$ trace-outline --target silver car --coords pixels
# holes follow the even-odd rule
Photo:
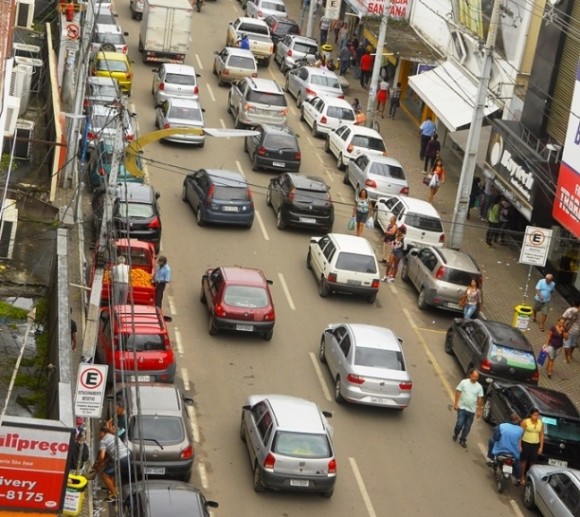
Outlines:
[[[304,100],[312,98],[316,96],[324,96],[344,98],[344,93],[340,84],[338,76],[333,72],[316,67],[303,66],[289,71],[286,78],[285,89],[289,93],[296,98],[297,107],[301,107]]]
[[[396,160],[389,157],[378,155],[365,153],[360,155],[358,158],[349,160],[348,164],[343,180],[345,184],[351,184],[358,193],[363,188],[367,189],[368,197],[375,202],[379,197],[391,197],[397,195],[409,195],[409,188],[402,165]]]
[[[214,51],[215,55],[213,69],[213,74],[218,77],[218,85],[221,86],[225,84],[235,82],[246,77],[250,77],[257,78],[258,76],[256,59],[250,50],[242,49],[231,47],[226,47],[219,51]]]
[[[271,15],[275,15],[279,17],[287,17],[286,7],[283,0],[242,0],[242,6],[246,11],[246,16],[254,18],[263,19]]]
[[[122,94],[117,81],[111,77],[91,76],[87,79],[85,102],[85,107],[91,104],[100,104],[104,105],[108,104],[112,104],[120,101]]]
[[[96,23],[90,48],[91,54],[101,51],[106,51],[119,52],[127,54],[128,50],[128,46],[125,37],[129,35],[127,32],[123,32],[119,26],[115,24],[106,24]]]
[[[242,409],[241,422],[241,439],[247,446],[253,471],[253,484],[255,492],[260,492],[266,489],[317,492],[328,498],[333,495],[336,478],[337,467],[332,440],[332,429],[327,420],[331,415],[322,411],[315,403],[299,398],[282,395],[254,395],[249,397]]]
[[[527,478],[522,497],[524,506],[529,509],[537,508],[544,517],[578,517],[580,513],[580,470],[543,465],[533,465],[527,472]]]
[[[327,364],[334,383],[334,397],[337,402],[349,401],[355,403],[398,409],[407,408],[411,400],[412,384],[401,345],[402,341],[391,329],[365,324],[331,324],[325,330],[321,338],[319,353],[320,362]]]
[[[203,130],[205,124],[203,114],[203,110],[198,100],[170,98],[156,106],[156,127],[160,129],[187,128],[195,128]],[[203,147],[205,143],[205,134],[194,134],[193,132],[167,136],[165,140],[173,142],[188,143]]]
[[[303,36],[295,35],[287,35],[277,43],[276,50],[273,60],[279,64],[281,72],[284,73],[291,68],[294,68],[296,61],[308,57],[314,60],[318,50],[318,43],[314,39]]]
[[[159,104],[169,98],[196,99],[199,97],[199,87],[197,83],[197,79],[199,75],[192,66],[170,63],[166,63],[151,71],[154,73],[152,83],[152,93],[154,97],[155,105]]]

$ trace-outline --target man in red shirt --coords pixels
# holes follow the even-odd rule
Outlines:
[[[360,84],[362,88],[367,88],[371,78],[373,68],[374,60],[369,51],[367,50],[360,60],[360,68],[361,72],[360,79]]]

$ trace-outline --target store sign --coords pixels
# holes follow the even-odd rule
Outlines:
[[[31,427],[4,425],[0,426],[0,508],[24,511],[37,511],[56,513],[60,510],[67,482],[67,460],[72,441],[72,429],[45,426]]]
[[[577,238],[580,238],[580,118],[577,114],[580,110],[580,63],[577,72],[566,136],[558,178],[555,199],[552,212],[553,218],[561,224]]]
[[[340,18],[341,0],[327,0],[325,10],[325,16],[332,20],[337,20]]]
[[[412,0],[347,0],[347,2],[358,16],[383,16],[388,13],[389,18],[401,19],[408,19],[410,14]]]

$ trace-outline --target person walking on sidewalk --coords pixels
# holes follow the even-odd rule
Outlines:
[[[155,306],[161,309],[164,293],[166,286],[171,280],[171,269],[169,265],[165,256],[158,256],[157,264],[154,276],[155,294]]]
[[[467,448],[466,440],[472,425],[474,417],[480,418],[482,413],[483,405],[483,389],[481,385],[478,381],[479,377],[478,371],[474,369],[470,369],[468,373],[468,378],[461,381],[456,388],[453,410],[457,412],[457,418],[452,438],[456,442],[459,436],[460,445],[464,448]]]
[[[359,79],[360,81],[361,73],[360,62],[366,51],[364,45],[360,45],[356,48],[355,53],[355,68],[354,75],[355,79]]]
[[[573,303],[572,306],[567,309],[561,317],[565,319],[565,327],[568,332],[568,336],[564,342],[565,363],[570,363],[574,350],[577,345],[577,341],[580,334],[580,299],[576,299]]]
[[[363,188],[359,192],[357,196],[355,196],[355,203],[353,207],[353,211],[352,216],[356,218],[356,235],[361,237],[367,220],[369,216],[371,208],[367,190]]]
[[[367,88],[369,84],[371,77],[374,61],[370,51],[366,50],[364,54],[360,60],[360,68],[361,72],[360,79],[360,84],[362,88]]]
[[[339,75],[343,76],[346,74],[351,64],[353,57],[353,53],[351,45],[347,45],[340,49],[338,57],[339,61]]]
[[[520,486],[526,483],[526,473],[528,468],[538,462],[538,455],[543,453],[544,439],[543,423],[540,417],[540,413],[538,408],[532,408],[528,417],[522,421],[521,426],[524,431],[521,441],[520,472],[521,476],[520,481]]]
[[[427,172],[431,171],[433,169],[436,159],[440,156],[441,146],[438,140],[438,134],[434,132],[427,144],[425,151],[425,156],[424,171]]]
[[[328,34],[330,27],[331,21],[328,17],[324,16],[322,16],[319,26],[320,30],[320,44],[321,46],[326,44],[328,38]]]
[[[483,189],[483,193],[480,208],[480,217],[483,221],[487,220],[487,215],[489,210],[496,200],[497,196],[497,192],[494,183],[493,179],[490,177],[486,177],[484,183]]]
[[[379,79],[379,82],[377,96],[377,112],[380,112],[382,118],[384,118],[384,113],[389,93],[389,83],[384,79]]]
[[[471,208],[475,207],[479,200],[481,195],[481,178],[476,176],[473,180],[472,187],[470,192],[469,205],[468,204],[467,220],[471,219],[470,218],[470,212]]]
[[[557,323],[549,329],[547,337],[548,357],[547,365],[546,369],[548,378],[552,378],[554,363],[556,356],[560,351],[564,344],[564,340],[568,338],[568,333],[565,328],[565,318],[559,318]]]
[[[498,236],[498,244],[505,244],[505,236],[508,229],[511,217],[511,204],[506,199],[502,199],[500,203],[499,227]]]
[[[438,191],[440,187],[446,180],[446,176],[442,161],[439,157],[435,162],[435,164],[432,170],[432,176],[429,185],[429,203],[433,203],[434,198]]]
[[[475,279],[472,279],[469,286],[468,286],[463,299],[464,299],[463,311],[465,319],[471,319],[477,311],[483,304],[483,300],[481,292],[479,288]]]
[[[401,88],[401,82],[398,82],[396,86],[392,90],[390,95],[390,99],[389,114],[390,118],[394,120],[396,112],[400,105],[400,100],[402,91]]]
[[[425,121],[421,125],[419,129],[420,143],[420,159],[424,161],[425,155],[425,151],[428,143],[432,136],[436,131],[436,126],[431,117],[427,117]]]
[[[384,232],[383,241],[383,258],[380,262],[386,264],[391,253],[392,247],[392,243],[395,239],[397,234],[398,228],[396,221],[396,216],[392,215],[389,220],[389,224]]]
[[[553,279],[553,274],[547,274],[543,279],[539,280],[535,287],[536,291],[536,295],[534,296],[533,315],[533,321],[537,322],[537,313],[540,312],[540,319],[539,323],[541,332],[545,330],[544,326],[546,321],[552,294],[555,289],[556,285]]]
[[[405,232],[399,227],[395,238],[391,244],[391,252],[387,261],[386,276],[382,278],[382,281],[391,283],[395,280],[398,270],[399,264],[405,253],[405,247],[404,238]]]
[[[344,22],[341,22],[341,25],[338,31],[337,36],[337,41],[339,46],[339,50],[347,46],[348,39],[349,35],[348,25]]]
[[[500,201],[497,201],[489,210],[487,214],[488,228],[485,239],[488,248],[493,248],[493,243],[497,238],[498,230],[500,223],[500,216],[501,206]]]

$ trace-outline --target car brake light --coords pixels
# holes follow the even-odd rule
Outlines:
[[[276,460],[274,456],[270,453],[268,453],[268,454],[264,460],[263,466],[264,468],[269,470],[273,470],[275,465]]]
[[[377,186],[376,181],[369,179],[368,178],[365,182],[365,186],[373,188],[377,188]]]
[[[155,217],[148,226],[148,228],[153,229],[159,229],[161,226],[160,221],[158,217]]]
[[[259,18],[263,17],[263,12],[259,10],[257,13],[257,15]]]
[[[288,49],[287,54],[288,57],[291,57],[293,55],[293,51],[290,49]]]
[[[255,107],[252,104],[246,103],[243,108],[245,112],[246,111],[255,111]]]
[[[537,383],[539,381],[540,375],[539,371],[537,369],[532,375],[531,380]]]
[[[222,71],[222,75],[226,75],[226,76],[230,74],[229,70],[225,68]]]
[[[320,120],[320,123],[325,124],[327,123],[327,119],[326,116],[322,116]]]
[[[127,54],[128,50],[128,46],[124,45],[122,48],[122,53]]]
[[[347,152],[352,153],[353,149],[354,151],[354,146],[351,144],[350,143],[347,147]]]
[[[275,319],[275,313],[274,309],[271,309],[264,317],[264,319],[267,321],[274,321]]]
[[[296,152],[294,156],[294,159],[299,161],[300,159],[301,161],[301,152]]]
[[[220,317],[224,317],[226,314],[226,312],[224,308],[221,304],[217,304],[215,308],[215,314]]]
[[[409,187],[404,187],[400,190],[400,194],[403,195],[408,195],[409,193]]]
[[[402,390],[411,390],[412,388],[412,382],[410,381],[408,382],[403,382],[399,383],[399,388]]]
[[[258,77],[258,73],[257,72],[253,72],[255,73],[252,73],[251,77],[253,78],[257,78]]]
[[[190,445],[181,451],[180,458],[182,460],[188,459],[192,457],[193,457],[193,447],[194,446]]]
[[[273,45],[271,46],[270,47],[270,53],[273,53],[274,49]]]
[[[89,131],[87,134],[87,140],[90,141],[98,140],[97,134],[94,133]]]
[[[329,461],[328,466],[328,473],[331,474],[336,474],[337,468],[337,464],[335,459],[333,459]]]
[[[124,140],[127,141],[131,141],[133,140],[135,135],[133,134],[127,134],[126,136],[125,134]]]
[[[126,72],[126,77],[127,79],[131,79],[133,74],[131,73],[133,72]]]
[[[439,238],[439,242],[442,243],[444,243],[445,239],[445,235],[446,234],[442,233]]]
[[[164,91],[165,86],[163,82],[159,84],[159,91]]]
[[[380,280],[378,279],[373,279],[371,287],[374,289],[378,289],[380,285]]]
[[[334,273],[329,273],[327,279],[328,282],[336,283],[337,281],[337,275]]]
[[[164,129],[170,129],[171,126],[170,125],[167,121],[164,125]]]
[[[288,109],[286,108],[282,110],[281,109],[281,113],[283,116],[287,116],[288,114]]]
[[[247,195],[249,200],[252,201],[253,201],[253,196],[252,192],[248,187],[247,191]],[[253,203],[252,204],[253,206]]]
[[[313,90],[309,88],[305,88],[305,92],[309,95],[311,95],[315,96],[316,94],[317,93]]]
[[[215,186],[213,185],[211,185],[208,191],[206,200],[205,204],[207,205],[211,204],[215,190]]]
[[[99,167],[98,170],[98,174],[101,176],[105,176],[106,173],[104,168],[103,167]]]
[[[445,273],[446,271],[444,266],[440,266],[437,271],[435,275],[435,277],[439,280],[440,280],[444,279]]]
[[[346,380],[351,383],[354,384],[362,385],[365,381],[365,379],[357,375],[353,374],[349,374],[346,376]]]
[[[339,97],[338,95],[338,99],[343,99],[344,101],[345,96],[344,95],[340,95]]]
[[[265,155],[267,151],[265,147],[262,146],[258,148],[257,153],[258,155],[263,156]]]
[[[487,372],[491,371],[492,366],[490,361],[486,358],[484,359],[483,359],[480,365],[480,369],[483,371],[487,371]]]
[[[199,95],[199,87],[196,85],[194,88],[194,89],[193,93],[197,95],[198,93]]]

